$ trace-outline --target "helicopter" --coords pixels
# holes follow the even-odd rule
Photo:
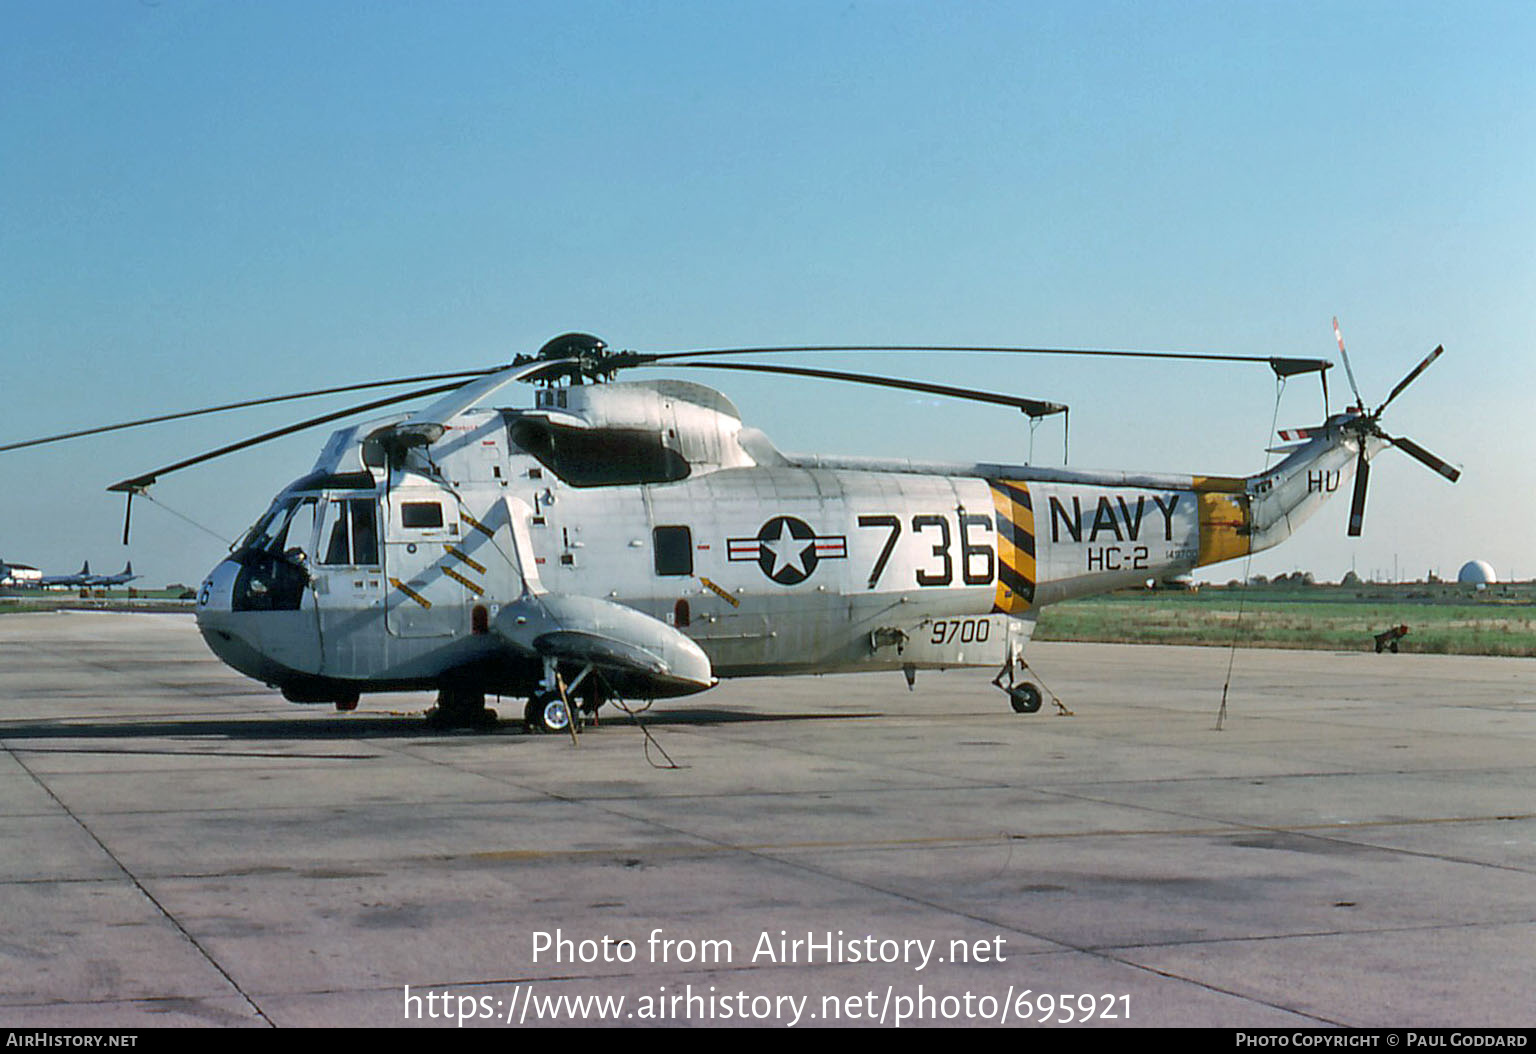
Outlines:
[[[311,470],[289,484],[200,584],[194,605],[199,632],[221,661],[298,703],[354,709],[365,692],[436,691],[429,722],[444,727],[495,725],[487,694],[526,700],[522,717],[530,731],[576,731],[606,703],[694,695],[727,678],[901,670],[910,688],[919,669],[988,668],[1016,712],[1035,713],[1043,701],[1023,659],[1040,610],[1052,603],[1177,576],[1278,545],[1353,478],[1350,535],[1361,533],[1370,458],[1393,445],[1454,483],[1460,471],[1410,440],[1384,432],[1380,415],[1444,350],[1436,348],[1369,412],[1343,356],[1356,403],[1340,413],[1327,413],[1327,360],[1063,349],[838,345],[661,352],[614,351],[591,334],[567,333],[501,367],[356,385],[231,404],[7,445],[0,451],[229,408],[409,382],[431,385],[297,423],[111,485],[126,495],[125,544],[134,500],[164,475],[301,429],[435,395],[427,406],[340,427],[323,446]],[[978,390],[808,367],[722,361],[743,354],[849,350],[1047,353],[1266,362],[1279,379],[1315,371],[1323,382],[1325,422],[1287,434],[1278,464],[1246,477],[1085,470],[1005,463],[945,463],[784,453],[716,389],[685,380],[616,380],[619,372],[665,363],[880,385],[1013,407],[1035,420],[1068,412],[1063,404]],[[481,405],[515,382],[535,383],[533,406],[504,410]]]

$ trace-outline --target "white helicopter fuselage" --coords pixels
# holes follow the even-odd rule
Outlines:
[[[387,438],[398,417],[336,432],[308,476],[292,485],[199,590],[198,623],[209,644],[227,663],[302,702],[340,701],[359,692],[461,685],[472,691],[530,694],[557,669],[601,668],[632,698],[702,691],[721,677],[965,666],[1004,667],[1019,658],[1040,607],[1070,598],[1174,576],[1276,544],[1353,475],[1360,440],[1332,422],[1262,475],[1244,478],[1054,470],[1015,464],[950,464],[786,456],[742,421],[727,399],[701,385],[664,381],[543,389],[533,410],[466,410],[429,444],[390,448]]]

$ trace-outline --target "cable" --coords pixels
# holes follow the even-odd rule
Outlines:
[[[640,718],[640,714],[650,709],[652,703],[648,702],[642,707],[635,709],[628,706],[623,699],[613,688],[610,682],[598,671],[594,671],[594,676],[599,677],[609,694],[614,705],[633,719],[645,738],[644,752],[647,761],[653,768],[679,770],[684,767],[677,764],[653,736]],[[665,758],[666,764],[658,764],[651,755],[652,745]]]
[[[150,495],[147,491],[141,490],[134,492],[141,498],[155,504],[167,512],[194,527],[210,535],[228,547],[233,549],[233,543],[211,529],[170,507],[163,502]]]
[[[1031,666],[1021,657],[1019,665],[1021,670],[1026,670],[1049,696],[1057,709],[1057,716],[1076,716],[1074,711],[1070,709],[1054,690],[1049,687],[1036,669]]]
[[[1249,587],[1253,549],[1250,533],[1250,542],[1244,565],[1243,583],[1240,591],[1238,612],[1234,625],[1228,665],[1215,726],[1215,731],[1222,731],[1226,715],[1228,695],[1235,661],[1242,617],[1245,608],[1246,594]],[[1265,447],[1268,452],[1268,437],[1273,435],[1278,421],[1278,412],[1284,389],[1286,378],[1281,376],[1277,378],[1276,396],[1271,426],[1265,437]],[[1267,474],[1271,465],[1273,454],[1266,452],[1264,473]],[[1250,517],[1250,529],[1253,524]]]

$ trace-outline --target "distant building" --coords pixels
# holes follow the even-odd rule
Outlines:
[[[1498,579],[1492,566],[1484,560],[1472,560],[1463,565],[1458,574],[1457,583],[1484,587],[1497,583]]]
[[[28,565],[14,564],[7,564],[0,561],[0,586],[6,586],[23,588],[39,586],[42,576],[41,572],[36,568]]]

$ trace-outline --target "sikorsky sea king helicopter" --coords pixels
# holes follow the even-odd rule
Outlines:
[[[1327,413],[1326,360],[1079,350],[1059,353],[1266,362],[1280,378],[1316,371],[1323,380],[1325,423],[1284,436],[1283,460],[1248,478],[1072,470],[1003,463],[945,463],[783,454],[715,389],[675,379],[615,382],[620,371],[664,362],[874,384],[1016,407],[1034,420],[1067,411],[1062,404],[921,382],[793,366],[719,361],[737,354],[851,350],[1046,353],[1051,349],[833,346],[650,353],[614,351],[590,335],[567,334],[504,367],[280,396],[13,444],[1,450],[240,406],[408,382],[431,386],[301,422],[112,485],[131,500],[167,473],[300,429],[435,394],[431,405],[334,431],[311,471],[286,487],[199,587],[196,621],[211,650],[234,669],[278,689],[289,701],[355,708],[362,692],[436,690],[435,723],[476,726],[496,721],[487,693],[527,699],[523,717],[532,730],[572,730],[609,700],[643,700],[702,692],[727,677],[896,670],[987,667],[1019,713],[1039,710],[1042,692],[1024,677],[1023,651],[1044,605],[1179,574],[1277,545],[1353,476],[1350,535],[1361,531],[1370,458],[1391,444],[1454,482],[1460,472],[1410,440],[1385,433],[1381,413],[1443,350],[1436,347],[1373,412],[1365,409],[1343,355],[1357,403],[1340,414]],[[513,382],[538,382],[532,408],[484,409],[479,405]]]

